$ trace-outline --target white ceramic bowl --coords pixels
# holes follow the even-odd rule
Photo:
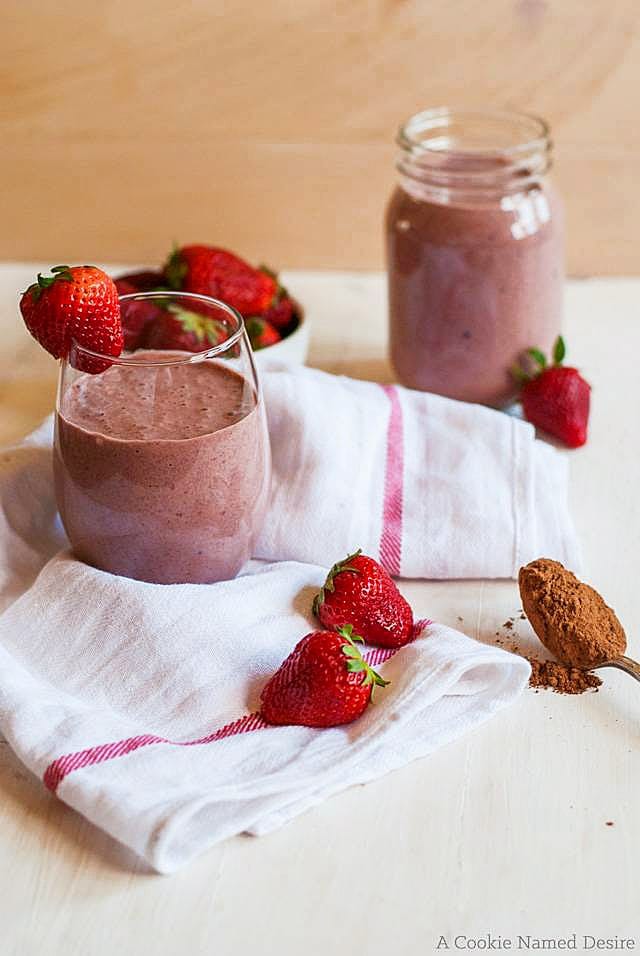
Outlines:
[[[309,321],[306,317],[303,309],[299,307],[298,311],[299,317],[299,324],[293,332],[276,344],[254,352],[254,356],[258,369],[264,368],[270,364],[305,364],[308,352],[310,332]]]

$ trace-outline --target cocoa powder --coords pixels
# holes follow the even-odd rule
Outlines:
[[[622,656],[626,649],[626,635],[616,615],[595,589],[581,582],[559,562],[541,558],[520,569],[519,586],[524,610],[536,634],[547,649],[563,664],[575,669],[587,670],[609,660]]]
[[[568,694],[580,694],[588,690],[597,689],[602,683],[599,677],[587,671],[550,660],[541,661],[528,656],[531,667],[531,674],[528,685],[536,689],[540,688],[551,689],[557,693]]]
[[[581,669],[572,667],[553,660],[541,660],[522,651],[517,641],[513,639],[511,631],[508,642],[496,631],[496,643],[512,653],[522,656],[529,662],[531,669],[529,684],[537,693],[539,689],[549,689],[558,693],[575,695],[591,690],[597,691],[602,682],[599,677]],[[525,615],[521,614],[520,619],[526,619]]]

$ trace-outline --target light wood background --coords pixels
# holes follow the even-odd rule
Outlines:
[[[382,210],[394,178],[394,134],[399,121],[422,107],[442,104],[513,107],[538,112],[551,120],[557,145],[556,174],[569,206],[569,264],[572,274],[640,272],[640,6],[637,0],[280,0],[104,0],[3,0],[0,45],[3,214],[0,259],[153,261],[164,256],[173,239],[216,242],[278,266],[360,268],[382,265]]]

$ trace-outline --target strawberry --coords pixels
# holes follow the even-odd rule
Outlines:
[[[101,270],[92,266],[55,266],[50,277],[38,274],[36,281],[21,296],[20,309],[28,330],[46,350],[56,358],[67,357],[73,340],[83,348],[113,356],[119,356],[124,344],[117,290],[113,280]],[[103,371],[109,364],[75,352],[75,356],[83,362],[76,366],[92,372]]]
[[[376,560],[364,555],[359,550],[331,568],[323,587],[313,601],[313,611],[325,628],[336,628],[351,624],[369,643],[386,647],[399,647],[412,640],[413,626],[413,616],[410,606],[400,593],[387,571]]]
[[[348,626],[337,631],[322,630],[313,632],[302,638],[263,689],[261,697],[261,714],[268,723],[282,725],[300,725],[312,727],[328,727],[350,723],[363,713],[371,699],[374,685],[385,686],[389,683],[384,680],[365,661],[355,643],[363,639]]]
[[[164,312],[156,302],[144,299],[120,301],[121,318],[124,340],[124,348],[128,351],[133,351],[142,346],[146,328]],[[134,294],[140,291],[130,280],[122,277],[114,281],[121,296]]]
[[[120,296],[135,294],[139,293],[141,291],[134,283],[123,277],[113,279],[114,283]]]
[[[173,350],[200,352],[211,348],[223,341],[226,334],[224,325],[212,317],[183,309],[174,304],[170,304],[164,310],[158,310],[158,316],[146,329],[142,342],[143,346],[150,349]]]
[[[262,311],[259,317],[267,320],[273,325],[282,333],[284,329],[291,325],[294,318],[295,308],[295,304],[289,295],[288,290],[280,283],[277,272],[264,265],[260,265],[259,270],[272,278],[276,284],[276,289],[274,297],[271,303],[266,309]]]
[[[239,257],[229,251],[204,245],[192,245],[176,249],[167,262],[164,269],[165,278],[171,288],[215,297],[234,307],[245,317],[260,314],[270,306],[276,294],[277,282],[272,276],[251,266]]]
[[[253,317],[246,320],[245,325],[254,351],[268,347],[280,341],[282,337],[279,331],[265,319],[258,317]]]
[[[546,357],[538,348],[530,348],[527,353],[539,368],[531,376],[519,366],[513,369],[514,376],[522,383],[520,397],[525,418],[534,425],[564,442],[568,447],[575,448],[584,445],[587,439],[591,387],[576,368],[562,365],[567,350],[563,339],[560,335],[554,346],[553,365],[548,365]]]
[[[136,292],[153,291],[165,288],[166,285],[163,273],[159,271],[148,270],[130,273],[125,273],[115,278],[114,280],[120,294],[128,294],[128,292]],[[126,292],[121,289],[121,284],[126,285],[128,291]]]
[[[261,317],[277,328],[281,333],[291,325],[294,318],[295,310],[295,306],[293,300],[287,296],[283,296],[275,301],[272,305],[267,308]]]

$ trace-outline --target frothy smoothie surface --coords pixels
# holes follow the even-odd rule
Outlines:
[[[147,365],[115,365],[99,375],[84,375],[71,385],[65,397],[63,416],[79,427],[111,437],[132,440],[182,440],[212,433],[240,421],[251,412],[256,403],[254,391],[245,379],[220,363],[209,361],[201,363],[151,366],[158,353],[149,352]],[[162,356],[166,362],[166,351]]]
[[[270,454],[263,407],[258,401],[252,384],[222,361],[207,361],[192,364],[154,365],[155,353],[146,353],[147,367],[114,365],[99,375],[82,375],[65,390],[56,418],[54,465],[57,498],[62,520],[77,557],[110,573],[157,583],[203,583],[232,578],[250,557],[265,514],[270,475]],[[170,353],[157,353],[165,362]]]

